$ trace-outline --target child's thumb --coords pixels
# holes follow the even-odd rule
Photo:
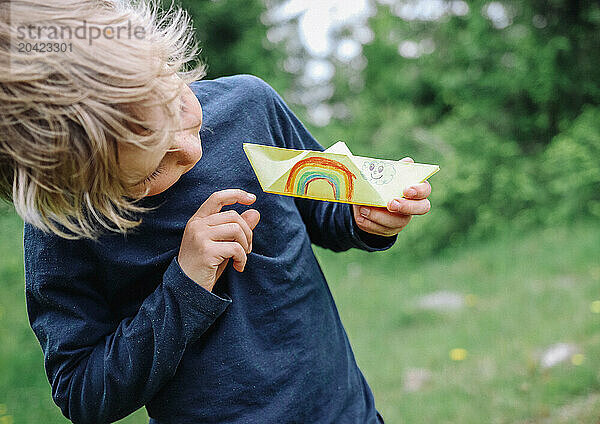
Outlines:
[[[257,210],[253,209],[249,209],[241,214],[241,216],[247,223],[251,229],[254,229],[258,223],[260,219],[260,214]]]

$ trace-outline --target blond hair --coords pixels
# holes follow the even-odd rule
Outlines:
[[[14,0],[0,5],[0,196],[11,201],[23,220],[41,229],[68,238],[95,238],[105,231],[125,232],[141,222],[134,216],[146,210],[129,193],[130,181],[119,168],[118,143],[128,143],[144,149],[167,148],[179,124],[174,104],[184,84],[204,77],[204,67],[198,63],[190,67],[198,52],[193,37],[189,16],[182,10],[172,6],[162,12],[155,1],[95,0],[54,0],[45,4],[28,0]],[[161,106],[167,117],[163,127],[147,135],[137,134],[132,124],[145,126],[146,122],[134,113],[138,106]],[[42,36],[49,42],[62,44],[58,51],[19,51],[23,35],[33,37],[32,43]],[[74,36],[74,30],[83,26],[90,33],[84,38]],[[132,27],[138,30],[133,37]]]

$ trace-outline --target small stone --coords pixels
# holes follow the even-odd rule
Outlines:
[[[541,357],[540,363],[541,367],[545,369],[553,367],[559,364],[567,361],[574,355],[578,352],[578,348],[574,345],[566,343],[558,343],[551,346],[544,351]]]
[[[458,293],[446,291],[438,291],[421,297],[418,301],[418,306],[423,309],[432,310],[457,310],[463,308],[465,303],[464,295]]]
[[[432,378],[432,374],[430,370],[423,368],[410,368],[405,371],[403,380],[404,382],[403,387],[406,392],[416,392],[421,390],[430,382]]]
[[[487,380],[488,381],[493,379],[497,374],[497,366],[493,358],[489,357],[485,357],[477,360],[477,367],[479,374],[483,380]]]
[[[565,275],[558,277],[555,281],[556,286],[560,288],[567,289],[571,289],[576,286],[577,281],[576,280],[573,276],[568,275]]]

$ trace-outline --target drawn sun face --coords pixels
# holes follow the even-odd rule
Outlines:
[[[389,183],[392,180],[395,173],[394,167],[390,165],[383,162],[375,161],[365,161],[363,163],[361,172],[364,178],[374,184],[381,185]]]
[[[368,171],[369,169],[371,179],[375,180],[380,179],[383,177],[384,173],[383,174],[384,169],[383,165],[377,164],[373,162],[369,164]]]

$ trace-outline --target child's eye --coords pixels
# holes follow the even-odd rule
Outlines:
[[[382,172],[383,171],[383,167],[381,165],[378,169],[379,172]]]
[[[157,178],[161,173],[164,170],[162,166],[158,165],[160,166],[150,174],[143,182],[144,185],[149,183]]]

